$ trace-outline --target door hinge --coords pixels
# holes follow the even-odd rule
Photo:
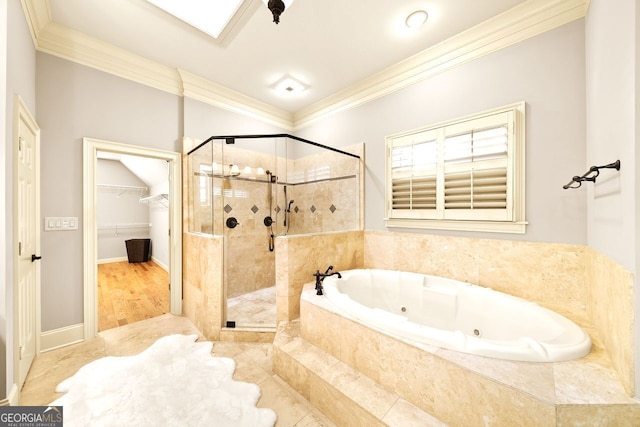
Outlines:
[[[20,360],[22,359],[23,355],[22,346],[19,346],[19,356]]]
[[[21,256],[22,252],[22,243],[20,242],[18,242],[18,255]]]
[[[19,151],[22,151],[23,149],[24,138],[21,135],[18,139],[19,143],[19,148],[18,146]]]

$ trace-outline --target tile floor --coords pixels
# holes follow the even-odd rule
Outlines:
[[[92,361],[105,356],[125,356],[139,353],[162,336],[179,333],[200,335],[200,341],[205,339],[197,328],[185,317],[166,314],[161,316],[101,332],[95,339],[43,353],[35,359],[21,393],[21,405],[46,405],[61,395],[55,392],[56,385],[73,374],[82,366]],[[315,409],[312,405],[272,372],[272,344],[256,343],[214,342],[212,354],[216,356],[233,358],[236,362],[235,380],[255,383],[259,385],[262,391],[262,396],[258,403],[258,407],[269,407],[278,413],[277,427],[311,427],[335,425]]]

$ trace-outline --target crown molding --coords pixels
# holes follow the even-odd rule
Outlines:
[[[573,21],[585,17],[588,6],[588,0],[529,0],[440,43],[390,67],[299,111],[294,114],[295,130],[300,129],[330,115],[353,108],[400,90],[438,74]]]
[[[163,65],[115,46],[51,21],[39,34],[37,49],[41,51],[127,79],[150,86],[175,95],[182,95],[182,87],[177,70]]]
[[[48,0],[22,0],[27,19],[37,50],[81,64],[179,96],[185,96],[277,126],[289,132],[293,129],[292,114],[232,90],[183,70],[168,67],[87,35],[51,21],[51,17]],[[243,19],[255,11],[255,4],[249,1],[238,19]],[[241,25],[237,22],[234,27]]]
[[[48,0],[21,0],[22,6],[32,38],[35,47],[37,48],[39,35],[42,30],[52,21],[50,7]]]
[[[288,112],[259,101],[206,79],[191,73],[185,70],[180,69],[178,70],[183,86],[183,95],[190,98],[224,109],[244,115],[279,127],[289,131],[293,129],[293,115]]]
[[[184,70],[168,67],[63,26],[52,21],[48,0],[21,0],[27,21],[37,50],[44,52],[177,95],[189,97],[226,110],[235,112],[292,131],[300,129],[338,112],[348,110],[403,89],[428,78],[578,19],[585,17],[589,6],[589,0],[529,0],[468,30],[446,40],[307,107],[293,114],[247,96]],[[248,15],[252,11],[250,2],[242,15]]]

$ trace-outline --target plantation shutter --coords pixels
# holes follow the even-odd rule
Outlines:
[[[436,187],[437,179],[436,173],[438,145],[436,132],[425,132],[414,135],[410,138],[402,138],[397,140],[390,150],[391,176],[391,210],[396,211],[401,211],[406,215],[413,218],[435,218],[437,195]]]
[[[468,219],[499,220],[503,221],[510,220],[510,209],[511,201],[509,193],[508,171],[509,165],[509,118],[507,112],[449,127],[445,130],[443,167],[444,191],[444,219]],[[464,127],[464,132],[457,132]]]
[[[389,218],[457,220],[512,221],[513,211],[511,147],[513,143],[513,111],[503,111],[413,133],[393,138],[388,141],[389,150],[387,158]]]

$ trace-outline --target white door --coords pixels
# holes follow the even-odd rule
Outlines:
[[[36,353],[37,325],[37,289],[39,289],[40,268],[39,255],[40,246],[39,237],[39,174],[38,169],[39,129],[24,106],[19,101],[17,131],[18,136],[17,171],[17,214],[16,218],[17,226],[18,254],[17,269],[17,292],[13,295],[17,296],[17,340],[19,361],[15,361],[19,368],[18,382],[18,390],[22,386]]]

